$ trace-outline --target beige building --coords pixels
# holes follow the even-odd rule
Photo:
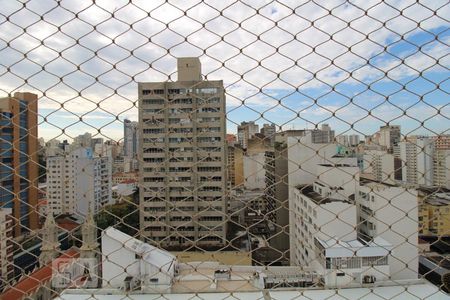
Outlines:
[[[201,66],[198,58],[179,58],[178,63],[178,82],[168,82],[139,83],[139,119],[140,147],[139,151],[140,167],[140,221],[142,234],[153,243],[165,248],[184,248],[194,244],[204,247],[224,246],[226,235],[226,171],[227,161],[225,106],[225,98],[223,81],[202,81],[201,76]]]
[[[436,150],[450,150],[450,135],[448,134],[446,135],[440,135],[433,137],[435,145]]]
[[[433,164],[433,170],[434,172],[433,177],[434,181],[434,185],[437,186],[445,187],[450,189],[450,149],[437,149],[437,145],[434,153]]]
[[[56,215],[64,214],[75,215],[79,217],[85,217],[90,209],[96,213],[105,205],[112,203],[112,185],[111,162],[108,157],[94,157],[91,148],[79,148],[61,156],[47,157],[47,191],[48,207],[49,211]]]
[[[2,290],[9,280],[12,279],[14,271],[13,256],[13,243],[12,239],[13,231],[13,227],[12,208],[0,208],[0,278],[3,278],[0,282],[0,290]]]
[[[450,192],[436,188],[429,188],[423,187],[418,189],[419,219],[419,235],[446,236],[450,236]]]
[[[116,185],[125,182],[137,182],[138,180],[139,173],[137,172],[119,172],[112,174],[112,181],[113,185]]]
[[[228,145],[228,161],[227,159],[228,167],[228,185],[230,189],[242,186],[244,182],[243,163],[244,151],[238,142],[233,145]]]
[[[248,142],[250,138],[251,140],[255,135],[255,134],[259,133],[259,125],[254,122],[255,121],[251,121],[249,122],[242,122],[239,126],[238,124],[237,133],[238,141],[241,145],[245,150],[248,146]]]
[[[400,157],[402,161],[402,180],[408,184],[433,185],[433,180],[434,170],[433,172],[434,163],[433,159],[434,155],[434,146],[433,141],[430,137],[411,136],[405,141],[399,143],[400,153]]]
[[[388,125],[380,127],[379,134],[380,132],[378,144],[385,147],[391,153],[392,153],[395,146],[397,146],[401,139],[401,127],[398,125]]]
[[[363,172],[364,177],[370,178],[377,181],[387,183],[395,184],[395,176],[396,172],[395,165],[395,159],[394,155],[382,150],[366,150],[363,156]]]

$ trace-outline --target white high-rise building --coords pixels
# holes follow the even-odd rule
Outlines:
[[[243,165],[244,185],[246,188],[251,190],[256,189],[265,189],[266,185],[265,181],[266,171],[264,168],[265,158],[265,153],[251,153],[251,154],[243,156]]]
[[[336,141],[336,142],[338,145],[347,146],[349,145],[349,142],[348,135],[339,135],[335,137]]]
[[[385,151],[379,150],[366,150],[363,156],[363,168],[362,173],[368,174],[373,179],[377,181],[382,182],[394,184],[395,182],[395,167],[394,163],[395,159],[393,154],[390,154]]]
[[[349,146],[357,146],[359,144],[360,140],[360,136],[355,134],[348,136],[348,140]]]
[[[288,137],[287,141],[288,157],[288,163],[289,185],[292,187],[298,184],[311,184],[317,180],[317,166],[320,164],[334,163],[339,164],[344,164],[357,165],[357,159],[353,157],[339,157],[337,152],[339,145],[334,143],[313,143],[314,131],[305,131],[304,136],[294,137]]]
[[[321,144],[334,143],[335,135],[335,131],[331,129],[331,127],[327,124],[322,124],[320,129],[316,129],[310,130],[311,135],[312,143]]]
[[[219,246],[225,244],[227,219],[226,190],[227,185],[226,174],[227,158],[226,154],[225,95],[222,81],[205,81],[201,80],[200,63],[199,58],[179,58],[178,63],[178,82],[168,82],[139,83],[139,132],[142,139],[139,156],[142,160],[140,164],[140,216],[141,234],[153,243],[166,247],[186,247],[194,244],[200,246]]]
[[[389,277],[394,280],[417,279],[418,273],[418,234],[417,191],[393,185],[359,179],[359,169],[355,158],[339,157],[335,152],[336,144],[323,145],[310,143],[306,138],[288,138],[288,151],[290,243],[291,247],[290,259],[292,264],[307,265],[314,267],[317,271],[326,273],[325,281],[332,285],[334,280],[341,284],[362,281],[385,280]],[[366,273],[361,266],[369,266],[371,261],[377,266],[375,271]],[[372,257],[363,255],[368,248],[375,249]],[[336,269],[343,269],[343,275],[335,274]],[[347,251],[360,248],[365,250]],[[351,255],[352,252],[359,255]]]
[[[369,241],[376,241],[377,238],[382,238],[391,244],[393,248],[389,256],[391,271],[391,278],[394,280],[418,279],[418,230],[419,226],[418,221],[418,192],[414,189],[409,189],[399,186],[395,186],[372,182],[361,182],[355,195],[356,204],[358,205],[358,234],[361,239]]]
[[[96,156],[101,157],[108,157],[112,162],[115,152],[114,154],[115,150],[114,145],[103,143],[96,143],[94,147],[94,152]]]
[[[400,158],[402,161],[402,179],[405,183],[424,185],[433,185],[434,165],[433,166],[434,148],[433,139],[427,137],[423,137],[413,136],[415,137],[410,137],[405,141],[399,143],[400,153]]]
[[[104,205],[112,202],[112,184],[111,163],[109,157],[94,157],[91,148],[79,148],[61,156],[47,157],[47,187],[48,211],[54,214],[68,214],[86,217],[89,207],[94,214]]]
[[[61,155],[64,153],[64,149],[62,149],[60,140],[52,139],[45,143],[45,155],[48,156],[52,156]]]
[[[380,127],[379,133],[379,137],[378,141],[379,145],[386,147],[387,150],[392,153],[392,152],[394,148],[401,140],[401,127],[398,125],[388,125]]]
[[[318,164],[317,169],[317,180],[312,184],[297,185],[293,191],[290,201],[290,226],[291,264],[311,268],[321,276],[326,287],[338,287],[389,280],[390,269],[388,253],[392,248],[389,242],[381,238],[377,238],[373,241],[358,240],[357,225],[357,206],[354,201],[359,179],[358,173],[359,169],[356,165],[338,164]]]
[[[74,138],[73,142],[71,145],[71,149],[74,149],[86,147],[91,147],[92,145],[92,135],[89,133],[87,132]]]

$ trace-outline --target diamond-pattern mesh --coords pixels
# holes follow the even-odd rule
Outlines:
[[[140,299],[146,297],[169,299],[180,293],[190,299],[414,299],[443,299],[449,290],[450,182],[449,1],[234,0],[128,0],[60,0],[0,1],[0,127],[0,299],[114,299]]]

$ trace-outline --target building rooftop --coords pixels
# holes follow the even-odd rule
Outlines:
[[[375,180],[376,179],[360,176],[360,185],[362,186],[366,186],[375,188],[376,187],[385,189],[389,187],[398,187],[399,185],[383,182]]]
[[[341,241],[343,240],[330,239],[326,241],[316,238],[316,239],[323,247],[326,251],[326,255],[329,257],[351,257],[356,256],[360,257],[377,256],[384,256],[388,255],[393,246],[387,242],[387,241],[377,236],[373,241],[367,242],[361,240]]]
[[[125,294],[125,292],[118,290],[65,290],[57,300],[86,300],[90,299],[103,300],[119,300],[123,299],[136,300],[179,300],[183,299],[198,300],[232,299],[241,300],[254,300],[271,299],[282,300],[287,299],[304,300],[319,299],[342,300],[340,299],[353,300],[361,299],[368,300],[390,299],[401,300],[409,300],[413,298],[432,300],[437,300],[450,299],[448,295],[443,292],[437,287],[431,284],[422,282],[416,282],[415,284],[403,285],[401,284],[388,286],[334,289],[302,289],[280,290],[270,290],[247,292],[233,292],[235,291],[212,293],[195,293],[171,294],[167,293],[157,294]]]
[[[44,286],[51,280],[53,271],[53,265],[54,264],[50,263],[38,269],[31,273],[32,274],[25,275],[14,285],[4,290],[4,292],[0,295],[0,299],[5,300],[20,300],[31,294],[35,292],[42,286]],[[64,263],[64,261],[70,258],[79,258],[79,253],[78,249],[72,248],[65,252],[59,257],[54,260],[53,263]]]
[[[158,248],[145,243],[122,232],[112,227],[109,227],[103,231],[103,235],[106,235],[118,242],[124,247],[134,252],[142,257],[142,259],[155,266],[159,268],[163,272],[168,272],[171,267],[176,260],[176,257],[168,252]],[[107,249],[112,252],[116,251],[116,249]]]
[[[319,166],[330,167],[358,167],[353,165],[348,164],[318,164]],[[331,156],[334,158],[335,157],[341,157],[339,156],[334,155],[335,156]]]
[[[313,201],[318,205],[322,205],[335,202],[347,203],[350,204],[352,203],[352,199],[354,199],[354,194],[350,195],[347,199],[339,199],[335,198],[325,197],[318,193],[314,191],[313,186],[311,185],[298,185],[296,188],[304,195],[311,199]]]

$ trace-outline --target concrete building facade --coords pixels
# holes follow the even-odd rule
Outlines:
[[[450,189],[450,149],[438,149],[437,144],[435,147],[433,162],[433,177],[434,185],[437,186],[444,187]]]
[[[123,145],[124,151],[123,153],[124,157],[132,158],[136,158],[137,156],[138,151],[139,147],[138,128],[138,122],[133,122],[125,118],[124,123],[124,140]]]
[[[428,185],[433,185],[434,179],[433,180],[434,170],[433,160],[434,154],[434,144],[432,138],[414,136],[405,141],[399,143],[400,153],[400,158],[403,164],[402,169],[402,180],[407,183],[411,184]]]
[[[418,191],[419,217],[419,235],[444,237],[445,236],[450,236],[450,191],[444,191],[439,188],[420,188]]]
[[[327,124],[322,124],[320,129],[315,129],[310,131],[311,135],[312,143],[319,144],[321,144],[334,143],[335,135],[335,131],[331,129],[331,127]]]
[[[8,281],[12,278],[14,270],[13,261],[13,229],[12,208],[0,208],[0,278],[3,278],[0,282],[0,291],[2,290]]]
[[[178,63],[179,73],[177,82],[139,83],[139,133],[141,138],[139,151],[140,165],[140,215],[141,233],[152,243],[156,243],[163,247],[186,247],[193,244],[205,246],[219,246],[225,244],[227,206],[226,202],[227,176],[227,158],[225,112],[225,95],[222,81],[201,81],[200,62],[198,58],[179,58]]]
[[[47,157],[47,189],[48,211],[56,215],[64,214],[77,215],[81,217],[85,217],[89,209],[96,214],[103,205],[112,203],[112,181],[111,162],[108,157],[94,157],[91,148],[78,148],[63,156]]]
[[[345,146],[349,146],[349,139],[348,135],[339,135],[335,137],[336,141],[337,144],[340,145]]]
[[[378,238],[374,241],[364,241],[358,239],[357,226],[357,207],[355,203],[355,191],[359,181],[358,174],[359,170],[357,166],[345,165],[327,165],[318,165],[318,180],[312,184],[298,185],[294,190],[291,205],[290,219],[291,227],[291,264],[310,267],[322,277],[323,284],[327,287],[358,286],[365,283],[371,283],[390,280],[390,272],[389,253],[392,249],[391,245],[384,239]]]
[[[381,150],[366,150],[363,156],[363,168],[362,173],[369,175],[372,179],[380,182],[391,183],[391,184],[395,183],[395,176],[396,172],[395,165],[395,159],[394,155]]]
[[[12,215],[14,219],[14,233],[17,237],[23,232],[38,229],[38,223],[37,207],[38,197],[38,130],[37,118],[38,110],[38,99],[37,95],[30,93],[15,93],[13,97],[5,98],[0,99],[0,126],[2,129],[0,132],[0,152],[1,165],[0,174],[0,206],[7,208],[12,208]]]
[[[400,186],[396,186],[373,182],[364,182],[363,180],[358,188],[355,198],[358,209],[358,235],[362,240],[372,241],[377,238],[382,238],[391,244],[393,248],[389,256],[391,271],[391,278],[395,280],[410,279],[417,279],[419,275],[418,270],[418,205],[417,200],[418,192],[414,189],[408,189]]]
[[[238,141],[242,147],[243,149],[247,149],[248,145],[248,140],[254,138],[255,134],[259,133],[259,125],[254,122],[255,121],[252,121],[248,122],[243,122],[239,125],[238,126],[237,131],[237,135]]]
[[[360,140],[360,136],[358,135],[349,135],[348,140],[349,146],[357,146],[359,144]]]
[[[450,134],[446,134],[448,135],[438,135],[434,137],[433,137],[436,151],[437,150],[450,150]]]
[[[385,147],[391,154],[393,151],[394,147],[398,145],[398,144],[401,140],[401,127],[398,125],[388,125],[380,127],[378,144]]]

